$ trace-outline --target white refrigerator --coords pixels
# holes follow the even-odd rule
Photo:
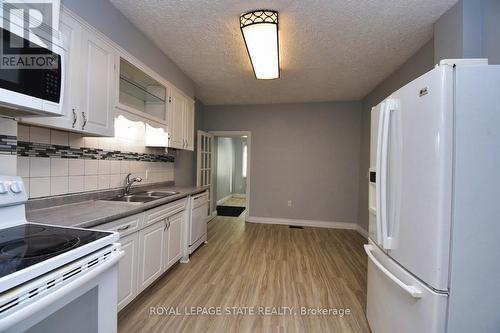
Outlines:
[[[447,60],[395,92],[372,109],[369,184],[369,240],[365,247],[368,258],[367,318],[373,333],[456,333],[467,332],[500,333],[500,198],[500,66],[487,65],[485,60]]]

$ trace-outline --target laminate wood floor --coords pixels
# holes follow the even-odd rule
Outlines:
[[[245,223],[243,217],[218,217],[208,224],[208,243],[193,254],[189,263],[176,265],[119,314],[119,332],[366,332],[370,332],[365,316],[367,260],[362,245],[367,241],[355,231],[315,228],[293,229],[285,226]],[[350,315],[321,314],[301,315],[301,307],[309,309],[350,309]],[[192,315],[196,311],[207,310],[222,311],[223,315]],[[258,312],[281,310],[283,314],[262,315]],[[180,315],[171,314],[157,315],[166,310],[178,311]],[[253,315],[240,314],[251,309],[257,313]],[[239,314],[225,314],[239,309]],[[194,311],[190,307],[206,307]],[[286,310],[281,307],[290,307],[294,310]],[[156,314],[151,315],[151,306]]]

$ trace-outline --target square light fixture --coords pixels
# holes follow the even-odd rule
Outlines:
[[[271,10],[257,10],[240,15],[240,26],[256,79],[276,79],[280,77],[279,58],[278,18],[278,12]]]

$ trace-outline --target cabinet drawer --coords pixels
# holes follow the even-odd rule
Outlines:
[[[153,209],[146,211],[145,216],[145,225],[149,225],[173,215],[184,210],[186,206],[186,199],[182,199]]]
[[[206,191],[204,192],[196,195],[192,197],[192,207],[195,208],[200,206],[208,202],[208,192]]]
[[[121,238],[132,233],[141,229],[142,228],[144,213],[137,214],[114,221],[96,227],[96,229],[110,231],[114,231],[119,233]]]

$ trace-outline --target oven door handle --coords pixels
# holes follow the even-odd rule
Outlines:
[[[0,321],[0,333],[8,329],[22,321],[34,315],[38,312],[49,306],[53,303],[63,298],[68,294],[78,289],[107,270],[118,262],[125,253],[122,251],[117,251],[117,253],[113,255],[103,263],[96,266],[87,273],[79,278],[69,283],[63,287],[49,293],[39,300],[13,313]]]

